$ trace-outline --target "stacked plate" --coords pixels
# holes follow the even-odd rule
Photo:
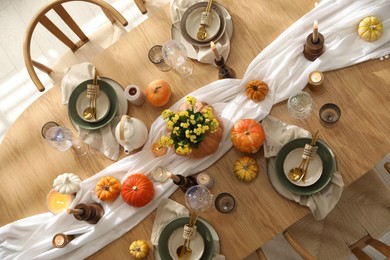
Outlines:
[[[289,179],[288,174],[291,169],[298,166],[302,159],[302,154],[305,144],[310,144],[311,140],[310,138],[300,138],[298,139],[294,139],[283,146],[277,155],[275,161],[277,176],[281,184],[290,192],[301,195],[309,195],[320,191],[331,181],[333,174],[336,169],[336,162],[334,153],[327,144],[320,140],[317,143],[318,148],[316,157],[311,160],[305,177],[305,181],[293,181]]]
[[[87,85],[92,84],[93,80],[87,80],[79,84],[72,92],[69,98],[68,107],[68,111],[70,119],[73,125],[85,129],[92,130],[101,128],[110,123],[117,113],[119,107],[121,111],[127,112],[127,101],[125,97],[123,102],[123,90],[121,86],[113,80],[107,78],[98,79],[99,90],[99,94],[96,100],[96,118],[91,119],[87,119],[83,117],[84,110],[90,105],[90,100],[87,96]]]
[[[198,47],[209,47],[211,41],[218,42],[224,34],[227,33],[229,38],[231,38],[233,31],[233,25],[231,17],[228,11],[221,5],[217,3],[212,4],[210,13],[211,15],[211,21],[209,26],[206,26],[207,35],[205,39],[201,40],[197,38],[197,33],[200,27],[201,17],[207,6],[207,2],[199,2],[188,8],[183,15],[181,21],[176,24],[172,25],[172,38],[181,42],[187,48],[188,57],[195,59],[197,59]]]
[[[182,245],[184,241],[183,236],[183,228],[185,224],[188,224],[190,218],[186,217],[182,217],[173,220],[166,225],[162,231],[159,238],[158,245],[159,259],[180,259],[177,255],[177,249]],[[219,241],[218,235],[216,233],[214,229],[207,221],[199,219],[196,223],[197,228],[197,232],[194,238],[190,244],[192,250],[190,259],[211,259],[213,254],[219,254],[219,246],[215,246],[215,240]]]

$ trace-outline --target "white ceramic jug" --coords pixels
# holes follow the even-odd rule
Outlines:
[[[146,125],[140,120],[136,118],[127,115],[123,115],[115,130],[115,136],[119,144],[124,147],[125,155],[132,151],[144,145],[147,139],[148,135],[148,131]]]

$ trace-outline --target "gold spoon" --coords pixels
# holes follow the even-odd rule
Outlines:
[[[83,112],[83,118],[86,120],[90,120],[93,118],[97,119],[96,118],[96,108],[95,104],[96,100],[96,95],[94,95],[90,100],[90,104]],[[93,81],[93,85],[96,85],[97,81],[97,72],[95,68],[94,78]]]
[[[305,176],[310,162],[310,159],[303,159],[298,167],[295,167],[290,170],[288,174],[289,179],[293,181],[298,182],[302,180]],[[311,146],[315,146],[316,143],[319,137],[319,131],[317,131],[314,135],[311,141]]]
[[[201,23],[201,24],[198,30],[197,34],[197,38],[200,40],[205,40],[207,37],[206,24]],[[210,13],[211,8],[213,0],[209,0],[207,5],[205,13],[207,17]],[[202,19],[201,17],[201,21],[202,23]],[[203,17],[203,12],[202,15]],[[206,21],[207,23],[207,18]]]

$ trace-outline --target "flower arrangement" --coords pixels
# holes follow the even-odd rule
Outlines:
[[[162,118],[167,121],[167,128],[171,130],[170,136],[162,136],[159,142],[160,145],[172,147],[173,146],[177,154],[183,155],[187,155],[191,154],[193,148],[198,148],[199,144],[203,141],[206,136],[207,131],[216,132],[219,125],[219,121],[214,116],[212,107],[208,106],[201,111],[196,111],[196,98],[187,95],[185,102],[191,108],[175,113],[169,109],[162,111]]]

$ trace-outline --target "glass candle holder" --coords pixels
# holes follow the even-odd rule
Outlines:
[[[218,211],[222,213],[228,213],[232,212],[235,208],[236,205],[234,197],[230,194],[225,192],[223,193],[218,194],[215,200],[215,206],[217,210]]]
[[[148,55],[149,60],[160,70],[165,72],[170,70],[171,67],[164,61],[162,50],[162,46],[160,45],[155,45],[149,50]]]
[[[339,107],[335,104],[331,103],[326,103],[321,107],[319,112],[320,122],[324,127],[326,127],[330,128],[335,126],[338,122],[341,116],[341,111]]]

